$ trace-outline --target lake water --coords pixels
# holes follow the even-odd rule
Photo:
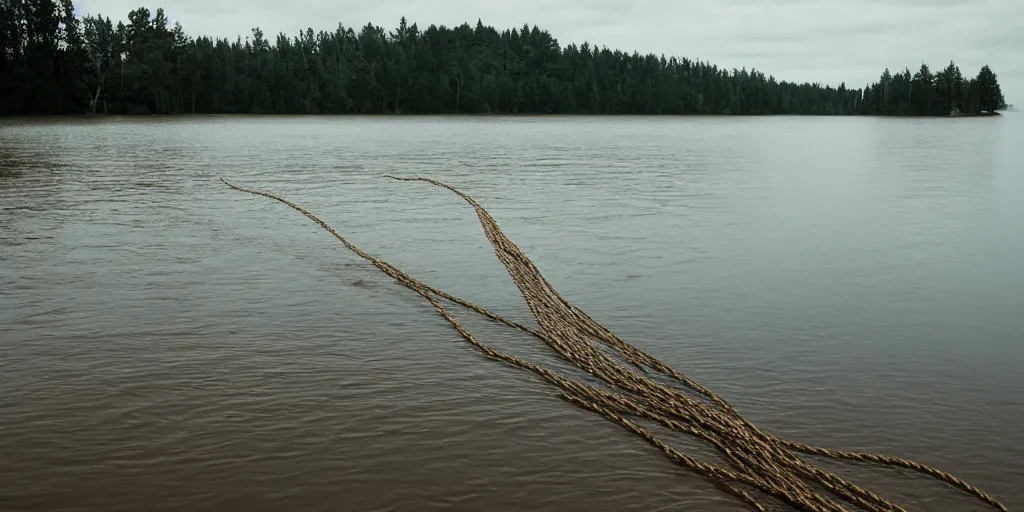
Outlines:
[[[276,202],[230,190],[217,177],[282,195],[314,212],[362,248],[428,283],[518,320],[529,320],[529,311],[484,237],[472,209],[448,191],[425,184],[388,181],[383,174],[430,176],[452,184],[479,200],[562,294],[617,334],[727,398],[759,427],[796,440],[838,449],[880,451],[929,463],[978,485],[1015,511],[1024,504],[1024,115],[959,119],[649,117],[225,117],[75,120],[0,120],[0,511],[403,510],[746,510],[738,501],[669,462],[652,446],[596,415],[567,405],[534,376],[483,358],[417,295],[393,282],[301,215]],[[985,510],[975,501],[930,479],[885,468],[825,464],[914,510]],[[529,337],[462,314],[469,327],[485,342],[532,360],[551,361],[543,347]],[[677,445],[699,455],[702,448],[678,438]]]

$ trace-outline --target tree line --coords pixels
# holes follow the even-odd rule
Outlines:
[[[306,30],[293,37],[280,32],[271,42],[258,27],[245,40],[187,36],[179,22],[170,27],[163,9],[136,8],[124,23],[99,15],[75,16],[72,0],[0,0],[0,115],[103,113],[120,114],[234,113],[323,114],[360,113],[480,113],[926,115],[977,114],[1006,108],[995,74],[985,65],[975,77],[964,77],[954,63],[935,74],[923,63],[918,72],[883,73],[878,82],[862,88],[782,81],[754,69],[729,70],[686,58],[633,54],[584,43],[562,47],[549,32],[526,25],[501,32],[480,22],[449,27],[431,25],[423,31],[403,18],[393,31],[368,24],[357,31],[339,24],[333,32]]]

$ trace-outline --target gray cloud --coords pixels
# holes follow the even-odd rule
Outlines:
[[[1024,104],[1024,9],[1022,0],[697,0],[681,2],[666,0],[589,0],[585,2],[462,0],[381,0],[339,3],[316,0],[249,0],[169,0],[146,7],[163,7],[171,20],[180,21],[188,33],[225,37],[248,36],[257,25],[272,39],[279,31],[293,36],[301,29],[332,30],[340,23],[357,28],[369,22],[392,29],[403,15],[423,28],[431,24],[452,26],[478,20],[501,29],[535,24],[550,31],[562,44],[588,42],[626,51],[680,56],[713,62],[725,68],[755,68],[780,79],[860,86],[877,79],[884,68],[917,70],[923,60],[935,70],[955,60],[965,75],[974,75],[983,64],[989,64],[998,75],[1008,101]],[[137,0],[80,0],[79,12],[102,13],[114,19],[126,19],[128,11],[142,4]]]

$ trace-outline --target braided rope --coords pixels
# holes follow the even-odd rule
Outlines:
[[[756,491],[776,499],[799,511],[843,512],[847,509],[832,498],[837,498],[860,509],[873,512],[907,512],[902,507],[839,476],[811,465],[799,455],[810,455],[910,469],[938,479],[1003,512],[1008,510],[988,494],[948,473],[910,460],[879,454],[837,451],[786,440],[762,431],[745,419],[723,398],[623,340],[562,297],[521,250],[508,240],[488,212],[469,196],[451,186],[429,178],[391,178],[403,181],[421,181],[448,189],[469,203],[475,210],[485,234],[525,300],[540,330],[509,320],[482,307],[426,285],[388,263],[363,252],[312,213],[276,195],[220,181],[235,190],[279,201],[308,217],[341,241],[347,248],[428,301],[461,336],[485,356],[531,372],[561,390],[560,397],[581,408],[603,416],[658,448],[669,460],[696,473],[758,511],[770,510],[748,491]],[[618,392],[613,393],[565,377],[553,371],[496,350],[477,340],[439,301],[443,299],[531,335],[545,343],[558,357],[591,375]],[[671,430],[703,440],[716,449],[729,466],[701,462],[677,450],[629,417],[653,421]],[[651,380],[648,370],[660,373],[685,386],[683,390]],[[622,364],[599,348],[598,342],[612,349],[627,365]],[[831,496],[817,492],[812,486],[824,488]]]

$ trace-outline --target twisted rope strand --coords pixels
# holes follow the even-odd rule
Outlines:
[[[468,202],[475,210],[485,234],[517,287],[540,328],[536,329],[509,320],[482,307],[422,283],[391,264],[365,253],[312,213],[276,195],[223,182],[232,189],[279,201],[316,222],[352,251],[407,288],[421,295],[462,337],[485,356],[531,372],[561,390],[560,397],[581,408],[605,417],[657,447],[669,460],[696,473],[759,512],[769,510],[744,488],[748,488],[775,498],[796,510],[816,512],[843,512],[848,510],[828,496],[815,491],[812,485],[824,488],[830,495],[869,512],[907,512],[902,507],[839,476],[811,465],[798,454],[872,463],[914,470],[938,479],[977,498],[999,511],[1007,512],[1007,508],[981,490],[945,472],[909,460],[878,454],[836,451],[787,440],[762,431],[741,416],[725,399],[623,340],[560,295],[523,252],[506,237],[494,219],[475,200],[451,186],[429,178],[391,178],[403,181],[422,181],[448,189]],[[542,341],[561,359],[591,375],[618,392],[605,391],[489,347],[478,340],[440,303],[441,298],[507,326],[523,331]],[[629,417],[657,422],[672,431],[688,435],[708,443],[721,454],[728,467],[699,461],[678,451]],[[654,381],[647,374],[649,369],[666,376],[686,389],[679,389]],[[622,358],[623,365],[595,344],[600,342]]]

